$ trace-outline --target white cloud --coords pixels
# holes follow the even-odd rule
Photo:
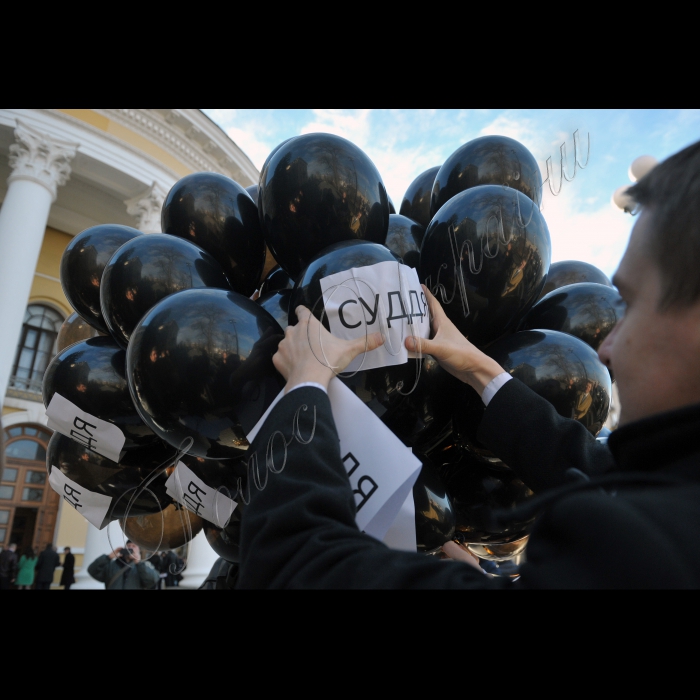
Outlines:
[[[260,170],[265,160],[276,144],[262,138],[260,136],[251,125],[247,124],[242,128],[232,126],[227,128],[226,132],[231,139],[237,144],[250,159],[258,170]]]
[[[609,201],[595,209],[580,210],[580,203],[576,199],[575,183],[564,182],[560,195],[556,198],[546,191],[542,213],[548,225],[552,241],[552,262],[564,260],[578,260],[590,263],[601,269],[609,278],[614,273],[624,252],[634,221],[632,217],[618,209]]]
[[[372,110],[366,109],[358,110],[313,109],[315,120],[303,126],[299,132],[303,134],[320,132],[334,134],[347,139],[363,149],[367,146],[371,133],[369,118]]]

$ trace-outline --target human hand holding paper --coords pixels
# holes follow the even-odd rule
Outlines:
[[[438,301],[430,292],[425,285],[421,285],[428,301],[430,312],[433,338],[428,340],[415,336],[408,336],[405,340],[406,349],[432,355],[443,368],[461,381],[470,385],[481,395],[490,381],[504,371],[498,363],[478,349],[465,337],[461,333],[447,316]]]
[[[338,373],[343,371],[360,353],[372,351],[384,343],[381,333],[375,333],[353,340],[344,340],[337,338],[327,331],[305,306],[300,306],[295,310],[299,321],[296,325],[287,327],[285,335],[272,359],[275,366],[287,381],[285,392],[297,385],[306,382],[315,382],[327,388],[332,378]]]

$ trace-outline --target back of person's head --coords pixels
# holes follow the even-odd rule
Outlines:
[[[66,553],[70,553],[70,547],[66,547],[68,546],[64,547],[64,552]]]
[[[29,546],[25,548],[24,552],[24,556],[29,559],[35,558],[35,554],[34,549],[30,546]]]
[[[660,305],[662,309],[677,306],[691,306],[700,300],[700,140],[666,159],[626,191],[635,202],[650,213],[653,226],[648,242],[649,254],[658,266],[661,274],[662,286]]]
[[[50,543],[48,543],[45,548],[45,551],[52,551],[53,549],[53,545]]]
[[[15,543],[11,543],[9,546],[9,550],[15,552],[17,548],[17,544]]]

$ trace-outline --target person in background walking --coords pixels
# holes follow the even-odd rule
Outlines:
[[[36,583],[35,588],[38,590],[49,590],[54,577],[55,568],[60,565],[60,558],[58,554],[55,550],[52,544],[47,544],[45,548],[39,555],[36,567]]]
[[[64,590],[69,590],[72,584],[75,583],[74,573],[75,557],[71,552],[70,547],[64,547],[64,554],[63,571],[61,577],[60,583],[64,588]]]
[[[11,543],[7,549],[0,553],[0,590],[7,590],[11,589],[17,575],[18,561],[16,552],[17,544]]]
[[[17,577],[15,582],[19,589],[30,589],[34,582],[35,570],[38,560],[32,547],[27,547],[19,560]]]

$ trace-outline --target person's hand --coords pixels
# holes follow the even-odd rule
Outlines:
[[[450,560],[466,563],[478,569],[482,573],[484,573],[479,564],[478,558],[474,555],[465,547],[453,541],[448,541],[442,546],[442,550]]]
[[[307,307],[300,306],[295,309],[298,320],[296,325],[287,327],[285,335],[272,359],[276,368],[287,381],[285,392],[297,385],[306,382],[316,382],[327,388],[334,375],[342,371],[362,352],[374,350],[384,343],[381,333],[375,333],[353,340],[345,340],[334,337],[312,314]]]
[[[132,543],[129,547],[132,551],[130,556],[127,559],[128,563],[132,561],[136,564],[140,562],[141,560],[140,552],[140,548],[136,545]]]
[[[122,550],[122,548],[121,547],[112,551],[108,556],[110,559],[114,559],[120,556],[120,554]]]
[[[489,382],[504,371],[498,363],[478,349],[464,337],[447,316],[438,301],[430,292],[424,284],[422,286],[429,305],[433,338],[429,340],[408,336],[405,340],[406,348],[413,351],[432,355],[444,369],[457,378],[473,387],[480,396]]]

